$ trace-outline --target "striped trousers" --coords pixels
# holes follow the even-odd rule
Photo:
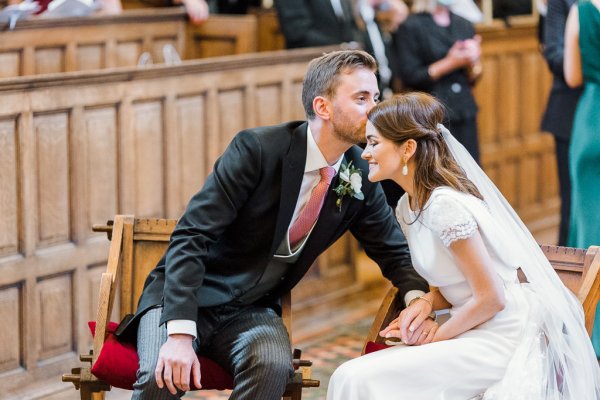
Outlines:
[[[200,310],[197,325],[198,335],[194,345],[199,353],[213,360],[232,373],[234,380],[234,388],[229,400],[280,400],[287,383],[293,375],[291,347],[288,334],[281,318],[270,308],[251,306],[229,306],[225,305]],[[159,326],[162,308],[155,308],[150,310],[141,318],[138,330],[138,352],[140,363],[132,399],[139,400],[167,400],[180,398],[184,393],[174,396],[165,388],[159,389],[153,376],[161,345],[167,340],[166,324]]]

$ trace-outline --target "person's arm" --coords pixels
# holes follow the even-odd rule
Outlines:
[[[471,298],[453,314],[451,318],[438,329],[434,337],[433,342],[450,339],[473,328],[490,319],[499,312],[504,309],[505,303],[504,291],[502,281],[493,269],[492,260],[478,231],[472,236],[468,238],[454,241],[449,247],[457,265],[465,277],[473,293]]]
[[[574,88],[582,85],[583,79],[579,41],[579,17],[577,3],[571,9],[567,20],[565,32],[564,68],[565,81],[569,87]]]
[[[285,38],[287,47],[291,48],[331,45],[338,43],[337,39],[326,34],[314,23],[315,19],[304,0],[275,0],[274,5],[277,11],[279,21],[282,32]],[[331,7],[330,4],[324,4],[323,7]],[[330,0],[322,0],[326,3]]]
[[[207,20],[209,16],[209,8],[206,0],[173,0],[173,4],[180,4],[184,6],[189,17],[192,23],[197,25]]]
[[[194,195],[172,234],[165,258],[165,279],[163,309],[161,324],[176,321],[179,326],[182,320],[196,323],[198,306],[196,298],[196,291],[203,283],[205,272],[204,260],[209,248],[233,221],[255,187],[260,174],[261,164],[261,149],[257,139],[252,132],[244,131],[237,135],[215,164],[213,172],[208,178],[201,191]],[[185,391],[189,390],[190,370],[197,386],[200,381],[200,373],[199,364],[192,346],[193,336],[170,328],[168,339],[161,348],[155,374],[159,388],[165,386],[175,395],[177,388]]]
[[[428,60],[425,55],[430,52],[426,48],[429,44],[427,40],[427,34],[424,34],[426,27],[420,26],[418,18],[410,18],[399,27],[393,38],[398,57],[397,67],[399,76],[404,83],[409,87],[427,91],[431,85],[442,77],[454,71],[468,67],[471,63],[470,52],[465,50],[461,40],[457,42],[448,50],[445,56],[437,60]]]
[[[548,66],[554,75],[564,80],[564,51],[565,29],[567,17],[569,12],[569,8],[565,0],[549,0],[547,7],[547,14],[544,20],[543,54]]]

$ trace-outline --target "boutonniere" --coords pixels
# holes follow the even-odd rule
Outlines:
[[[333,189],[337,195],[336,205],[341,212],[342,201],[344,196],[348,196],[353,197],[359,200],[363,200],[365,195],[361,192],[362,182],[362,170],[353,166],[351,161],[349,164],[342,164],[340,170],[339,177],[340,175],[340,184]]]

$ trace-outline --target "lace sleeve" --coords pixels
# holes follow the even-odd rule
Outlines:
[[[431,203],[427,212],[427,224],[437,235],[446,247],[450,246],[455,241],[472,237],[478,229],[478,227],[472,213],[456,198],[446,195],[438,195]]]

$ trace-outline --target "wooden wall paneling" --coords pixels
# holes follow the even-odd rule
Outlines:
[[[497,142],[497,119],[502,117],[502,112],[497,103],[499,87],[497,79],[498,75],[499,60],[497,56],[486,56],[482,58],[483,74],[479,81],[475,86],[473,90],[479,109],[478,116],[478,132],[481,151],[481,159],[485,166],[486,162],[486,157],[490,152],[485,149],[487,145]]]
[[[548,162],[553,169],[553,146],[548,137],[540,132],[539,126],[549,87],[550,76],[539,50],[534,26],[522,25],[509,30],[504,28],[481,28],[484,71],[484,77],[474,90],[480,108],[479,121],[483,166],[507,198],[534,232],[539,229],[548,229],[553,223],[546,216],[556,214],[556,175],[543,177],[542,171]],[[543,184],[543,178],[549,178],[548,185]]]
[[[256,125],[260,126],[267,125],[272,125],[280,121],[281,115],[283,115],[282,111],[283,97],[281,83],[277,84],[270,84],[258,86],[255,91],[255,98],[254,103],[256,106]]]
[[[176,100],[176,120],[178,144],[178,157],[177,161],[179,174],[174,180],[179,182],[179,214],[181,214],[192,195],[197,192],[204,182],[209,172],[206,159],[208,130],[207,125],[207,91],[180,97]]]
[[[20,168],[19,149],[19,141],[16,118],[14,116],[4,119],[0,119],[0,188],[0,214],[3,220],[2,229],[0,229],[0,257],[17,254],[19,251],[19,245],[20,223],[19,219],[20,211],[19,207],[20,203],[19,198],[19,172]]]
[[[182,8],[173,9],[128,11],[116,16],[95,16],[76,18],[45,20],[41,19],[20,22],[14,31],[0,31],[0,77],[11,77],[21,75],[40,74],[114,67],[115,66],[134,66],[142,52],[147,51],[151,53],[155,63],[162,62],[162,47],[166,44],[172,44],[180,54],[184,54],[186,15]]]
[[[285,39],[281,31],[275,8],[269,9],[258,9],[255,14],[257,17],[257,39],[258,51],[268,51],[281,50],[285,49]]]
[[[22,68],[22,52],[18,48],[13,50],[8,50],[0,54],[0,78],[19,76]]]
[[[66,71],[66,67],[65,52],[66,48],[61,46],[54,47],[43,47],[35,50],[35,74],[43,74],[63,72]]]
[[[219,145],[219,151],[221,154],[234,136],[239,132],[249,126],[246,121],[248,117],[247,109],[246,94],[246,87],[240,85],[239,87],[229,87],[219,90],[218,96],[219,116],[220,120]],[[222,110],[228,110],[224,114]]]
[[[214,15],[201,25],[188,24],[187,31],[187,47],[185,53],[187,59],[195,59],[218,56],[256,52],[258,49],[256,41],[257,37],[257,24],[256,17],[251,15]]]
[[[164,135],[164,98],[146,99],[133,102],[132,107],[134,146],[128,150],[134,152],[135,162],[134,166],[135,180],[135,206],[134,214],[141,217],[165,216],[165,187],[164,176],[165,172]]]
[[[77,46],[76,53],[76,66],[74,70],[82,71],[106,68],[112,66],[107,60],[108,57],[107,52],[108,47],[103,43],[92,43],[88,44],[81,44]]]
[[[171,91],[165,96],[164,107],[164,154],[165,160],[164,173],[165,185],[164,189],[165,193],[165,215],[169,218],[175,219],[179,217],[182,211],[181,204],[183,202],[180,197],[182,191],[180,186],[182,178],[181,177],[182,173],[180,160],[181,156],[180,152],[181,146],[179,142],[180,137],[178,133],[178,122],[176,104],[176,95]]]
[[[39,306],[40,319],[36,325],[42,334],[37,335],[39,339],[38,345],[39,352],[36,361],[40,362],[69,352],[74,349],[73,342],[75,335],[75,329],[73,321],[73,312],[72,308],[74,303],[73,286],[73,275],[71,270],[57,276],[43,277],[38,281],[36,289]]]
[[[3,322],[0,325],[0,335],[3,339],[0,343],[0,374],[15,370],[22,367],[24,363],[23,354],[24,343],[22,343],[22,334],[24,311],[25,308],[23,303],[22,286],[21,281],[9,286],[0,287],[0,320]]]
[[[105,241],[105,235],[91,232],[90,227],[94,224],[101,223],[116,214],[118,209],[119,188],[118,171],[118,105],[113,104],[83,109],[83,131],[76,133],[82,137],[84,142],[81,151],[85,153],[85,165],[80,165],[85,169],[86,175],[82,183],[85,188],[85,219],[82,225],[87,238],[96,238],[100,237]]]
[[[67,242],[71,239],[70,222],[70,196],[71,190],[69,176],[71,170],[69,166],[69,116],[67,111],[61,111],[51,114],[42,114],[34,115],[34,123],[36,138],[36,175],[38,199],[38,242],[42,247],[61,242]]]

